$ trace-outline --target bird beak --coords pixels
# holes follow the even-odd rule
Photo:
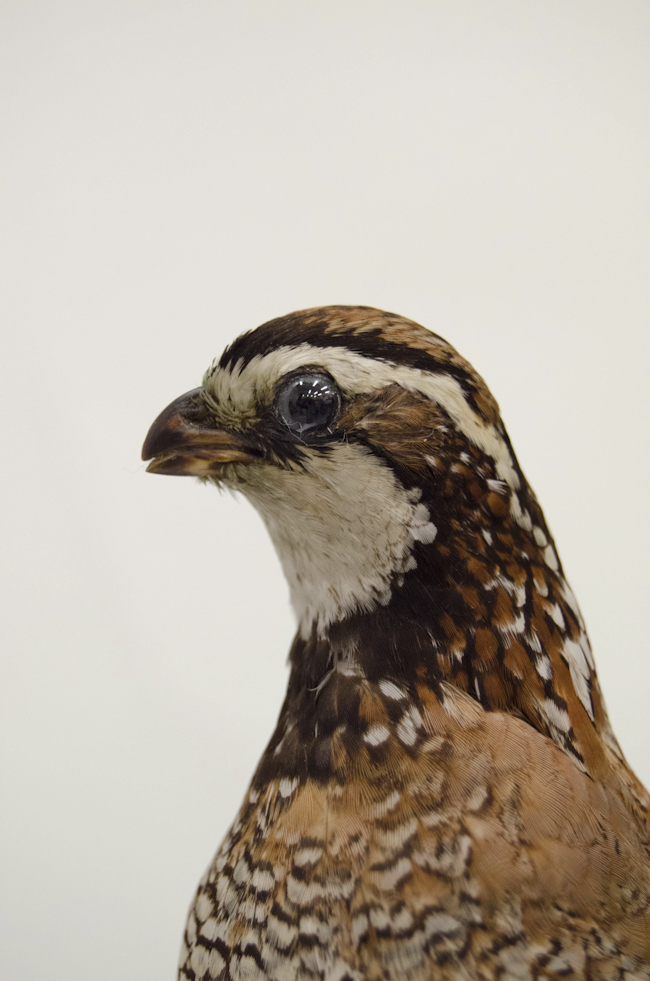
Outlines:
[[[172,475],[189,475],[202,477],[218,474],[224,464],[238,462],[247,463],[259,458],[261,454],[252,447],[246,445],[241,437],[231,432],[208,425],[205,420],[205,412],[200,399],[201,388],[197,388],[183,395],[168,405],[156,419],[149,430],[142,449],[142,460],[152,460],[147,467],[147,472]]]

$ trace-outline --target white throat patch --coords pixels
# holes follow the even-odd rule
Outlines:
[[[417,566],[412,553],[414,542],[431,543],[437,532],[426,507],[419,502],[420,490],[406,490],[386,464],[361,445],[342,443],[333,446],[326,455],[306,448],[305,469],[284,469],[274,465],[250,464],[236,469],[236,479],[225,478],[224,482],[246,495],[265,521],[289,583],[291,599],[302,637],[308,638],[314,623],[321,636],[327,626],[354,612],[369,611],[390,602],[392,582]]]

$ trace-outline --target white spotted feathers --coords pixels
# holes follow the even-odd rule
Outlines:
[[[541,510],[514,456],[494,399],[472,367],[443,339],[396,315],[361,307],[329,307],[292,313],[239,338],[206,373],[202,387],[173,402],[153,424],[142,452],[152,472],[195,475],[243,493],[261,513],[280,557],[298,621],[287,694],[276,728],[236,821],[199,886],[188,920],[179,968],[182,981],[403,981],[570,978],[650,980],[650,838],[647,794],[626,765],[607,718],[586,631]]]

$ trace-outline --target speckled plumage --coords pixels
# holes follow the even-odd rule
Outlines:
[[[481,378],[444,340],[403,318],[364,307],[327,307],[281,317],[238,339],[207,372],[202,387],[173,404],[153,425],[142,453],[155,472],[193,474],[241,490],[262,513],[286,572],[300,629],[290,652],[291,673],[285,704],[240,813],[201,883],[190,912],[179,966],[182,981],[303,981],[556,978],[650,979],[650,799],[624,760],[607,719],[585,628],[539,506],[518,465],[493,398]],[[273,400],[284,378],[305,369],[323,371],[337,383],[343,399],[339,415],[321,440],[304,442],[284,430]]]

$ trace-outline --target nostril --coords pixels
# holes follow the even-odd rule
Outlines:
[[[196,395],[204,389],[197,388],[182,395],[167,406],[157,417],[147,433],[142,449],[141,458],[146,461],[182,443],[186,438],[193,425],[187,417],[196,403]]]

